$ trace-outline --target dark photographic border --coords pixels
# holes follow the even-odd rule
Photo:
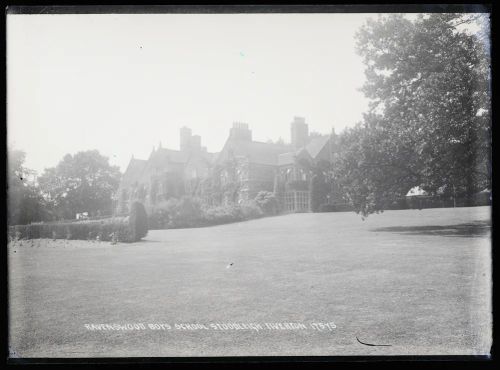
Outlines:
[[[492,57],[495,52],[495,42],[493,4],[477,3],[458,4],[454,2],[449,4],[442,2],[434,4],[346,4],[316,3],[312,5],[298,4],[258,4],[254,1],[248,4],[188,5],[99,5],[95,4],[79,5],[56,4],[56,0],[45,5],[40,2],[33,2],[29,5],[12,2],[4,8],[3,21],[5,31],[7,15],[12,14],[163,14],[169,13],[188,14],[203,13],[207,14],[266,13],[354,13],[363,12],[367,13],[422,12],[434,13],[445,12],[471,12],[492,13]],[[8,341],[7,248],[7,235],[2,239],[6,242],[1,249],[1,256],[4,263],[2,273],[5,290],[5,307],[2,317],[3,334],[2,339],[6,341],[2,346],[2,352],[7,363],[12,365],[57,364],[80,364],[84,365],[109,364],[123,365],[168,364],[172,365],[191,364],[233,365],[252,364],[258,365],[271,364],[275,366],[290,365],[325,365],[334,366],[347,363],[352,367],[370,363],[391,367],[432,365],[437,367],[450,366],[494,366],[494,345],[498,330],[495,330],[495,320],[493,320],[493,343],[490,356],[296,356],[281,356],[201,357],[176,357],[72,358],[8,358]],[[493,281],[496,273],[494,248],[496,236],[493,227],[492,237]],[[496,212],[496,198],[494,197],[492,208],[493,226]],[[2,209],[6,210],[6,196],[2,197]],[[2,128],[6,146],[6,123]],[[495,114],[495,105],[492,99],[492,106]],[[496,285],[493,284],[493,299]],[[493,77],[492,82],[494,91],[495,80]],[[6,219],[6,211],[1,214]],[[493,137],[496,131],[493,126]],[[5,180],[2,185],[7,186]],[[2,38],[5,43],[7,38]]]

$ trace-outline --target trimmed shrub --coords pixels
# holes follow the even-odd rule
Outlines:
[[[206,225],[213,225],[222,224],[241,221],[244,219],[240,207],[237,205],[229,205],[225,206],[220,206],[208,208],[204,209],[204,220]]]
[[[146,212],[145,208],[143,204],[139,202],[135,202],[131,205],[131,209],[129,219],[129,228],[119,227],[117,231],[118,235],[125,235],[133,241],[138,241],[142,238],[147,235],[148,229],[148,221]]]
[[[262,217],[264,213],[255,201],[251,201],[240,204],[233,204],[213,207],[203,206],[200,200],[195,198],[184,197],[180,199],[171,199],[156,207],[149,216],[149,224],[152,228],[161,229],[179,228],[200,227],[237,222]]]
[[[153,228],[161,229],[170,228],[179,228],[194,227],[202,225],[204,222],[201,202],[198,198],[183,197],[179,199],[173,198],[161,203],[153,209],[148,219],[149,225]]]
[[[276,215],[279,211],[279,203],[274,193],[267,191],[260,191],[255,198],[255,202],[266,215]]]
[[[147,234],[147,219],[144,208],[140,211],[140,206],[136,206],[137,208],[133,217],[115,217],[97,220],[88,220],[76,222],[65,222],[41,223],[26,225],[17,225],[9,227],[9,236],[12,240],[17,239],[33,239],[44,238],[57,239],[80,240],[92,240],[130,242],[135,242]]]
[[[240,206],[244,221],[245,220],[254,219],[259,218],[264,216],[265,212],[258,204],[256,201],[252,200],[244,203]],[[275,197],[276,203],[277,201]],[[277,202],[276,205],[277,207]]]

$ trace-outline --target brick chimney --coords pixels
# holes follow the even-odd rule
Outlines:
[[[230,138],[234,140],[237,140],[252,141],[252,133],[250,129],[249,128],[247,123],[237,122],[233,122],[233,126],[230,130]]]
[[[305,122],[305,118],[296,116],[291,124],[291,142],[293,147],[297,149],[302,147],[306,145],[309,137],[308,126]]]
[[[180,130],[180,150],[183,151],[189,151],[191,147],[192,130],[190,128],[183,126]]]

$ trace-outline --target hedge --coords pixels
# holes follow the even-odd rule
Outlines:
[[[222,224],[241,221],[263,217],[264,214],[258,205],[251,201],[242,204],[238,204],[213,207],[204,209],[203,218],[206,225],[213,225]]]
[[[98,220],[89,220],[74,222],[71,221],[54,223],[37,223],[26,225],[17,225],[9,227],[9,237],[12,239],[34,239],[45,238],[56,239],[79,240],[95,240],[125,242],[134,242],[139,240],[147,234],[147,219],[142,203],[133,207],[130,216],[124,217],[114,217]]]
[[[180,199],[172,199],[154,208],[149,216],[149,224],[151,228],[158,229],[187,228],[209,226],[229,223],[247,220],[261,217],[265,214],[255,201],[249,201],[242,204],[235,204],[211,207],[203,206],[201,200],[194,198],[184,197]]]

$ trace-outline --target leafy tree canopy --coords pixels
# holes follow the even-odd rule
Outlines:
[[[46,169],[39,179],[40,186],[48,200],[53,203],[59,217],[68,219],[74,218],[76,213],[87,212],[91,215],[112,213],[113,195],[118,187],[121,175],[118,167],[110,165],[107,157],[102,156],[97,150],[79,152],[75,155],[67,154],[56,167]]]
[[[490,186],[491,142],[490,76],[488,46],[479,35],[465,31],[463,25],[485,20],[478,16],[472,19],[464,14],[435,14],[418,16],[414,21],[397,14],[368,21],[357,34],[357,49],[365,64],[366,82],[362,90],[371,101],[362,123],[344,132],[339,141],[340,148],[336,157],[336,178],[357,211],[365,215],[383,210],[389,203],[406,194],[411,187],[419,186],[431,194],[442,192],[471,198],[473,193]]]
[[[35,183],[35,172],[25,167],[24,164],[26,156],[25,152],[17,149],[9,148],[8,153],[7,185],[8,187],[8,225],[19,224],[26,224],[33,222],[40,221],[48,217],[48,209],[44,203],[40,192]]]

